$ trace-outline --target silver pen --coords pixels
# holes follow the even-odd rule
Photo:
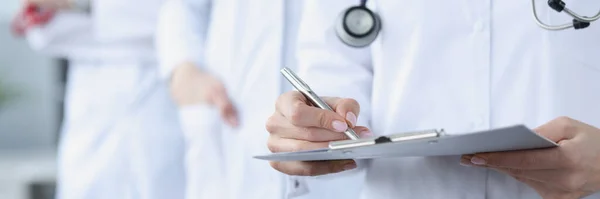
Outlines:
[[[316,94],[307,84],[290,69],[285,67],[280,71],[286,79],[301,93],[314,105],[322,109],[333,111],[333,109]],[[356,141],[359,137],[353,129],[349,128],[343,133],[351,139]]]

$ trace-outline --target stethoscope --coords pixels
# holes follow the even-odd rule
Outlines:
[[[366,6],[367,0],[361,0],[360,5],[351,7],[344,10],[338,17],[335,27],[336,34],[339,39],[348,46],[360,48],[370,45],[377,37],[381,29],[381,20],[377,13],[373,12]],[[567,8],[565,3],[561,0],[548,0],[549,7],[558,12],[564,12],[573,18],[573,22],[560,25],[548,25],[541,21],[538,16],[535,5],[535,0],[531,0],[532,4],[532,12],[537,25],[547,30],[563,30],[573,28],[577,30],[586,28],[593,22],[600,18],[600,10],[594,17],[589,17],[581,16]]]

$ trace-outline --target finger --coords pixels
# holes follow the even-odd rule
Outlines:
[[[494,169],[500,172],[510,175],[516,178],[526,179],[530,181],[537,182],[553,189],[554,190],[580,190],[587,182],[587,177],[568,170],[529,170],[507,169]]]
[[[534,129],[533,130],[540,135],[545,137],[553,141],[558,143],[562,140],[570,139],[574,137],[578,131],[577,129],[582,123],[567,117],[560,117],[549,122]]]
[[[267,145],[269,150],[274,153],[281,152],[294,152],[311,150],[329,148],[329,141],[310,141],[295,139],[281,137],[271,135],[268,140]],[[359,135],[362,137],[371,137],[370,131],[366,131],[362,131]],[[345,140],[348,138],[340,139],[341,140]],[[336,141],[335,139],[331,141]],[[363,128],[367,129],[364,126]]]
[[[343,134],[345,133],[331,131],[327,129],[322,128],[310,127],[297,127],[288,122],[283,116],[279,117],[273,118],[274,121],[269,121],[269,122],[282,124],[276,128],[277,136],[284,138],[302,140],[314,142],[324,142],[338,140],[344,140],[348,138]]]
[[[547,171],[556,171],[554,170],[523,170],[519,169],[501,168],[497,168],[485,166],[479,166],[491,169],[510,176],[514,178],[535,188],[535,186],[542,187],[545,181],[541,179],[536,179],[536,177],[544,177],[540,175],[548,175]],[[473,166],[471,159],[472,155],[465,155],[461,157],[460,164],[466,166]],[[526,172],[530,172],[532,173],[524,174]]]
[[[356,125],[359,113],[360,113],[360,107],[357,101],[353,99],[347,98],[326,97],[324,100],[328,104],[332,107],[332,109],[336,111],[340,116],[345,117],[346,121],[348,122],[350,127],[354,127]]]
[[[324,161],[302,162],[272,162],[270,163],[273,168],[281,172],[289,175],[304,176],[315,176],[328,174],[335,173],[356,168],[356,163],[352,160],[337,160],[335,161]]]
[[[302,102],[305,104],[309,103],[306,99],[300,92],[296,91],[289,91],[279,96],[276,101],[276,111],[281,113],[285,113],[289,112],[289,109],[295,104],[293,103]]]
[[[493,168],[493,169],[502,173],[516,177],[524,178],[540,182],[549,183],[561,182],[564,178],[568,176],[568,172],[564,171],[565,170],[553,169],[531,170],[516,169],[508,168]]]
[[[349,128],[345,118],[332,111],[322,109],[308,105],[304,97],[298,92],[289,92],[279,97],[276,104],[278,111],[293,125],[299,127],[312,127],[325,128],[337,132],[342,132]]]
[[[544,194],[546,190],[549,190],[545,184],[541,182],[522,177],[512,176],[512,177],[521,182],[529,186],[535,190],[539,195]]]
[[[226,120],[230,126],[235,127],[239,126],[239,120],[236,109],[234,107],[230,102],[225,108],[222,114],[223,114],[226,119]]]
[[[357,126],[352,129],[359,134],[359,137],[364,138],[372,137],[373,135],[373,134],[367,127],[361,126]]]
[[[273,153],[284,152],[293,152],[310,150],[328,148],[330,142],[312,142],[301,140],[285,138],[280,137],[276,136],[270,136],[267,142],[268,149]]]
[[[535,190],[544,198],[578,198],[568,195],[574,193],[566,190],[579,190],[579,185],[575,184],[565,186],[577,186],[576,189],[565,187],[564,181],[544,181],[539,180],[528,177],[517,175],[510,171],[504,170],[494,169],[497,171],[511,176],[517,180],[521,182],[526,184]],[[562,182],[560,183],[557,184],[557,182]],[[551,176],[554,174],[549,174]]]
[[[275,134],[280,137],[285,138],[302,140],[314,142],[334,141],[341,140],[347,140],[348,138],[344,133],[331,131],[326,129],[313,127],[297,127],[293,125],[285,118],[280,113],[276,113],[268,119],[267,124],[267,130],[273,134]],[[367,137],[371,137],[370,131],[365,127],[360,126],[354,128],[355,132],[356,132],[360,135]]]
[[[238,125],[238,121],[237,112],[233,104],[227,95],[227,94],[224,89],[215,89],[214,93],[212,96],[212,100],[215,105],[219,108],[221,116],[225,122],[229,124],[231,126],[235,127]]]
[[[523,150],[519,151],[497,152],[487,153],[483,153],[465,156],[465,157],[469,159],[473,165],[500,168],[527,169],[527,170],[536,169],[557,169],[562,167],[563,155],[559,148],[554,148],[550,149]]]

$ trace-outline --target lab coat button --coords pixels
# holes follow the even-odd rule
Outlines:
[[[287,197],[290,198],[296,197],[310,193],[306,183],[302,178],[293,177],[293,178],[289,180],[293,181],[288,185],[289,187],[287,193]]]

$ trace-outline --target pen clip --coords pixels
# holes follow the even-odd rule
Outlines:
[[[329,143],[329,148],[332,150],[336,150],[352,148],[373,145],[389,143],[394,143],[410,141],[419,140],[426,140],[435,139],[445,135],[444,129],[432,129],[429,130],[410,132],[385,136],[366,138],[355,140],[348,140],[334,141]]]

